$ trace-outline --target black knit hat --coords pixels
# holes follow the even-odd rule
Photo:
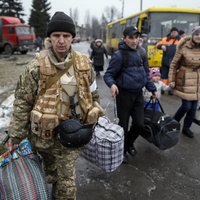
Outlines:
[[[71,17],[67,15],[63,12],[56,12],[52,17],[49,23],[48,22],[47,31],[47,36],[49,37],[52,32],[68,32],[72,34],[73,38],[74,38],[76,34],[75,25]]]
[[[170,33],[174,31],[178,32],[179,34],[179,30],[175,27],[172,27],[170,31]]]
[[[180,36],[186,32],[182,30],[179,30],[179,34]]]

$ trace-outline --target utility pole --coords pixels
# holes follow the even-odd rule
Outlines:
[[[142,11],[143,7],[142,9],[143,1],[144,0],[140,0],[140,11]]]
[[[121,12],[121,16],[123,19],[124,15],[124,0],[120,0],[118,1],[122,1],[122,7],[121,10],[122,8]]]
[[[122,0],[122,19],[124,16],[124,0]]]
[[[69,9],[70,14],[69,14],[71,18],[72,16],[72,8]]]

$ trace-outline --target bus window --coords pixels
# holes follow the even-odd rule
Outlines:
[[[138,27],[137,25],[139,17],[140,16],[136,16],[132,18],[132,25]]]
[[[111,38],[116,38],[117,34],[117,30],[116,32],[118,24],[114,24],[113,26]]]
[[[112,38],[115,38],[116,37],[116,33],[114,31],[112,34]]]
[[[117,23],[115,29],[116,27],[116,37],[119,38],[120,36],[120,25],[121,24]]]
[[[131,26],[132,24],[131,23],[131,19],[128,19],[127,22],[127,26]]]
[[[123,34],[123,32],[126,27],[126,24],[122,24],[124,25],[121,25],[121,31],[120,29],[121,34],[120,34],[122,38]]]
[[[199,14],[191,13],[177,13],[179,12],[171,13],[160,12],[156,13],[150,13],[151,34],[151,37],[160,38],[161,38],[167,35],[172,27],[176,27],[183,30],[188,34],[190,33],[193,27],[199,25],[200,16]]]
[[[112,29],[110,28],[107,29],[108,35],[108,39],[112,39],[111,38]]]
[[[144,33],[148,33],[149,31],[149,26],[148,19],[146,18],[144,18],[142,22],[141,32]]]

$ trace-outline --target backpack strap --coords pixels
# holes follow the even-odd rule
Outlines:
[[[129,59],[129,55],[128,51],[124,50],[121,50],[121,48],[119,51],[122,57],[122,61],[120,73],[119,71],[118,75],[119,73],[120,75],[123,70],[123,68],[127,68],[128,67]],[[139,47],[136,51],[137,51],[137,53],[141,60],[141,65],[143,65],[144,61],[145,63],[146,55],[146,50],[143,48]]]
[[[122,68],[126,68],[128,67],[129,55],[128,51],[124,50],[119,50],[120,53],[122,57]],[[146,58],[146,52],[144,48],[138,47],[136,50],[139,57],[141,58],[141,61],[143,64]]]
[[[121,68],[123,71],[123,68],[127,68],[128,67],[129,59],[129,54],[127,50],[119,50],[120,53],[122,57],[122,66],[121,64],[122,68]]]
[[[144,48],[140,47],[138,47],[137,52],[138,56],[140,56],[142,64],[145,62],[146,56],[146,50]]]

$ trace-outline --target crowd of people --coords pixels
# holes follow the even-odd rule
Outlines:
[[[71,44],[76,34],[75,25],[71,17],[62,12],[56,12],[52,17],[47,27],[47,38],[44,43],[45,48],[37,54],[33,61],[29,63],[24,73],[20,76],[15,93],[15,99],[12,119],[8,130],[9,138],[5,145],[9,151],[14,150],[25,137],[29,138],[33,147],[33,151],[41,154],[47,182],[53,184],[53,199],[65,199],[76,200],[75,172],[75,162],[81,150],[79,147],[69,148],[62,145],[56,136],[55,128],[57,127],[64,121],[72,118],[74,111],[82,124],[95,124],[99,116],[105,115],[100,105],[98,90],[96,79],[104,69],[104,56],[109,57],[101,39],[96,39],[91,45],[90,58],[79,52],[74,51]],[[178,30],[175,26],[171,29],[169,34],[156,44],[157,48],[163,51],[163,57],[161,71],[153,68],[149,71],[147,52],[147,47],[148,35],[140,33],[135,26],[129,26],[124,29],[123,34],[123,39],[119,44],[119,48],[112,56],[103,78],[106,84],[110,89],[112,97],[116,97],[117,114],[119,119],[119,125],[123,128],[125,133],[124,152],[124,163],[127,163],[129,155],[134,156],[137,152],[134,145],[144,126],[144,104],[148,101],[150,97],[159,98],[162,90],[167,91],[173,90],[173,93],[181,98],[182,104],[173,117],[179,122],[185,116],[182,133],[191,138],[194,137],[194,133],[190,129],[195,113],[200,95],[199,85],[200,79],[200,26],[193,29],[190,37],[182,36],[185,31]],[[132,123],[129,127],[129,119],[132,118]],[[170,80],[165,82],[162,80]]]
[[[137,152],[134,146],[134,143],[144,126],[144,113],[143,104],[146,105],[149,101],[151,97],[159,99],[162,91],[169,91],[169,94],[174,94],[181,98],[182,104],[173,117],[178,123],[184,117],[182,133],[188,137],[193,138],[194,134],[190,128],[192,124],[200,97],[199,83],[200,81],[200,26],[194,27],[190,37],[185,37],[185,32],[174,27],[172,27],[168,35],[155,44],[157,48],[163,51],[162,64],[161,68],[151,68],[149,72],[147,57],[147,48],[146,41],[143,45],[144,38],[148,38],[148,34],[140,34],[134,26],[126,27],[123,33],[123,42],[119,44],[119,49],[112,56],[108,68],[105,73],[104,78],[106,84],[111,90],[111,94],[117,98],[117,108],[119,120],[119,124],[123,127],[125,132],[124,157],[124,163],[127,163],[127,153],[134,156]],[[132,124],[129,129],[129,119],[132,118]],[[152,108],[151,102],[148,107]],[[142,50],[146,52],[143,56]],[[159,109],[158,104],[155,109]]]

